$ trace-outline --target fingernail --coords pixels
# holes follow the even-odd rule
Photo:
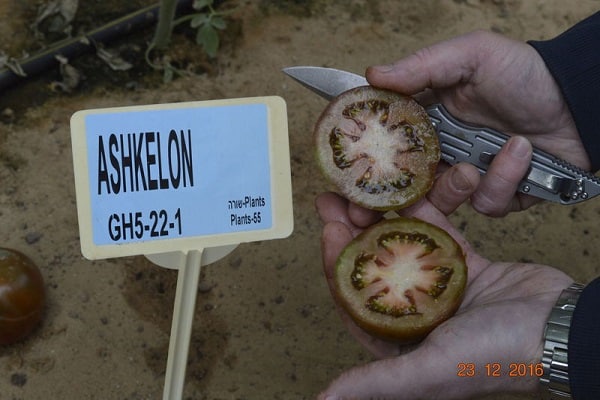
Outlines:
[[[453,187],[458,191],[465,191],[470,190],[471,186],[470,182],[462,172],[455,168],[454,168],[451,175],[450,180]]]
[[[528,140],[523,137],[519,136],[514,136],[510,141],[508,145],[508,150],[514,157],[521,158],[528,156],[531,149],[531,146]]]
[[[388,64],[386,65],[382,65],[372,66],[371,68],[380,73],[386,73],[390,72],[394,69],[394,65],[392,64]]]

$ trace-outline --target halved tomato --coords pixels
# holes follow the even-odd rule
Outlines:
[[[461,303],[467,280],[467,269],[463,252],[457,242],[443,229],[418,219],[399,217],[391,219],[385,219],[362,232],[340,254],[335,269],[336,294],[341,304],[359,327],[378,337],[403,343],[413,343],[421,340],[438,325],[453,315]]]
[[[322,113],[314,129],[314,135],[318,162],[324,174],[337,188],[344,197],[364,207],[381,211],[406,207],[425,195],[432,185],[440,158],[440,150],[437,134],[425,110],[413,98],[391,91],[364,86],[344,92],[333,100]]]

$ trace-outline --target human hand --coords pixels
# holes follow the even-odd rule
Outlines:
[[[524,209],[538,201],[530,196],[515,195],[518,184],[527,172],[531,157],[531,147],[528,141],[540,148],[586,170],[592,166],[578,134],[573,119],[559,88],[542,59],[534,48],[526,44],[490,32],[478,31],[454,38],[422,49],[388,66],[375,66],[367,68],[366,77],[372,85],[415,96],[421,104],[428,105],[437,102],[443,103],[452,114],[463,121],[496,129],[510,135],[522,136],[509,141],[495,159],[471,199],[473,207],[486,215],[501,216],[511,211]]]
[[[465,252],[469,276],[463,303],[456,314],[433,331],[410,353],[396,344],[373,338],[356,326],[341,308],[340,315],[354,337],[381,360],[351,369],[332,382],[328,388],[320,394],[319,399],[438,399],[451,400],[509,390],[525,392],[536,390],[539,378],[529,372],[521,377],[508,377],[510,364],[536,365],[541,360],[543,331],[549,313],[559,295],[572,281],[567,275],[553,268],[535,264],[509,263],[494,263],[478,255],[446,218],[445,214],[463,202],[477,186],[479,174],[461,163],[456,170],[465,183],[462,190],[456,190],[447,185],[451,179],[445,174],[437,180],[427,198],[403,211],[403,215],[419,218],[440,226],[454,237]],[[381,217],[379,213],[361,208],[332,193],[327,193],[318,197],[316,203],[317,209],[324,223],[322,245],[325,274],[334,296],[333,271],[337,257],[352,238]],[[461,363],[474,366],[477,376],[459,376]],[[485,364],[501,366],[500,377],[486,376]]]

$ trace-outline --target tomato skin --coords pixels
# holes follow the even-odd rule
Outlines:
[[[424,108],[412,98],[395,92],[369,86],[361,86],[344,92],[331,101],[321,114],[315,126],[313,134],[317,162],[323,174],[342,196],[366,208],[382,211],[404,208],[414,203],[426,194],[432,186],[441,154],[437,133]]]
[[[0,248],[0,345],[7,345],[20,341],[30,334],[40,321],[42,317],[45,301],[45,291],[43,278],[39,269],[28,257],[17,251],[10,249]]]
[[[370,334],[382,339],[403,344],[416,343],[425,338],[433,329],[452,316],[458,309],[462,300],[467,280],[467,269],[463,251],[458,244],[449,234],[440,228],[421,220],[413,218],[398,217],[391,219],[385,219],[365,230],[343,249],[336,263],[334,277],[336,297],[339,303],[358,326]],[[386,266],[381,270],[400,269],[412,265],[412,271],[403,276],[401,271],[388,287],[392,293],[395,284],[414,277],[415,263],[407,259],[417,260],[417,267],[424,265],[444,267],[453,270],[449,277],[440,275],[438,279],[444,279],[444,291],[433,296],[416,291],[416,312],[398,316],[391,313],[374,311],[368,305],[374,293],[368,289],[381,284],[383,279],[377,278],[372,285],[366,284],[359,288],[353,279],[359,263],[369,258],[364,255],[380,255],[378,262],[385,261]],[[381,239],[391,232],[405,232],[410,239],[398,245],[397,249],[406,246],[406,250],[399,250],[393,256],[389,249],[381,248]],[[421,258],[413,257],[415,246],[411,244],[405,245],[413,238],[422,241],[419,245],[430,245],[432,250]],[[402,298],[405,287],[394,294]],[[363,277],[368,272],[361,270]]]

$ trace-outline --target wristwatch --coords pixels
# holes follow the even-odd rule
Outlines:
[[[574,283],[562,292],[551,312],[547,322],[544,334],[544,346],[542,360],[543,374],[540,378],[542,389],[542,400],[559,400],[572,399],[570,391],[568,368],[568,346],[569,332],[572,316],[578,299],[585,285]]]

